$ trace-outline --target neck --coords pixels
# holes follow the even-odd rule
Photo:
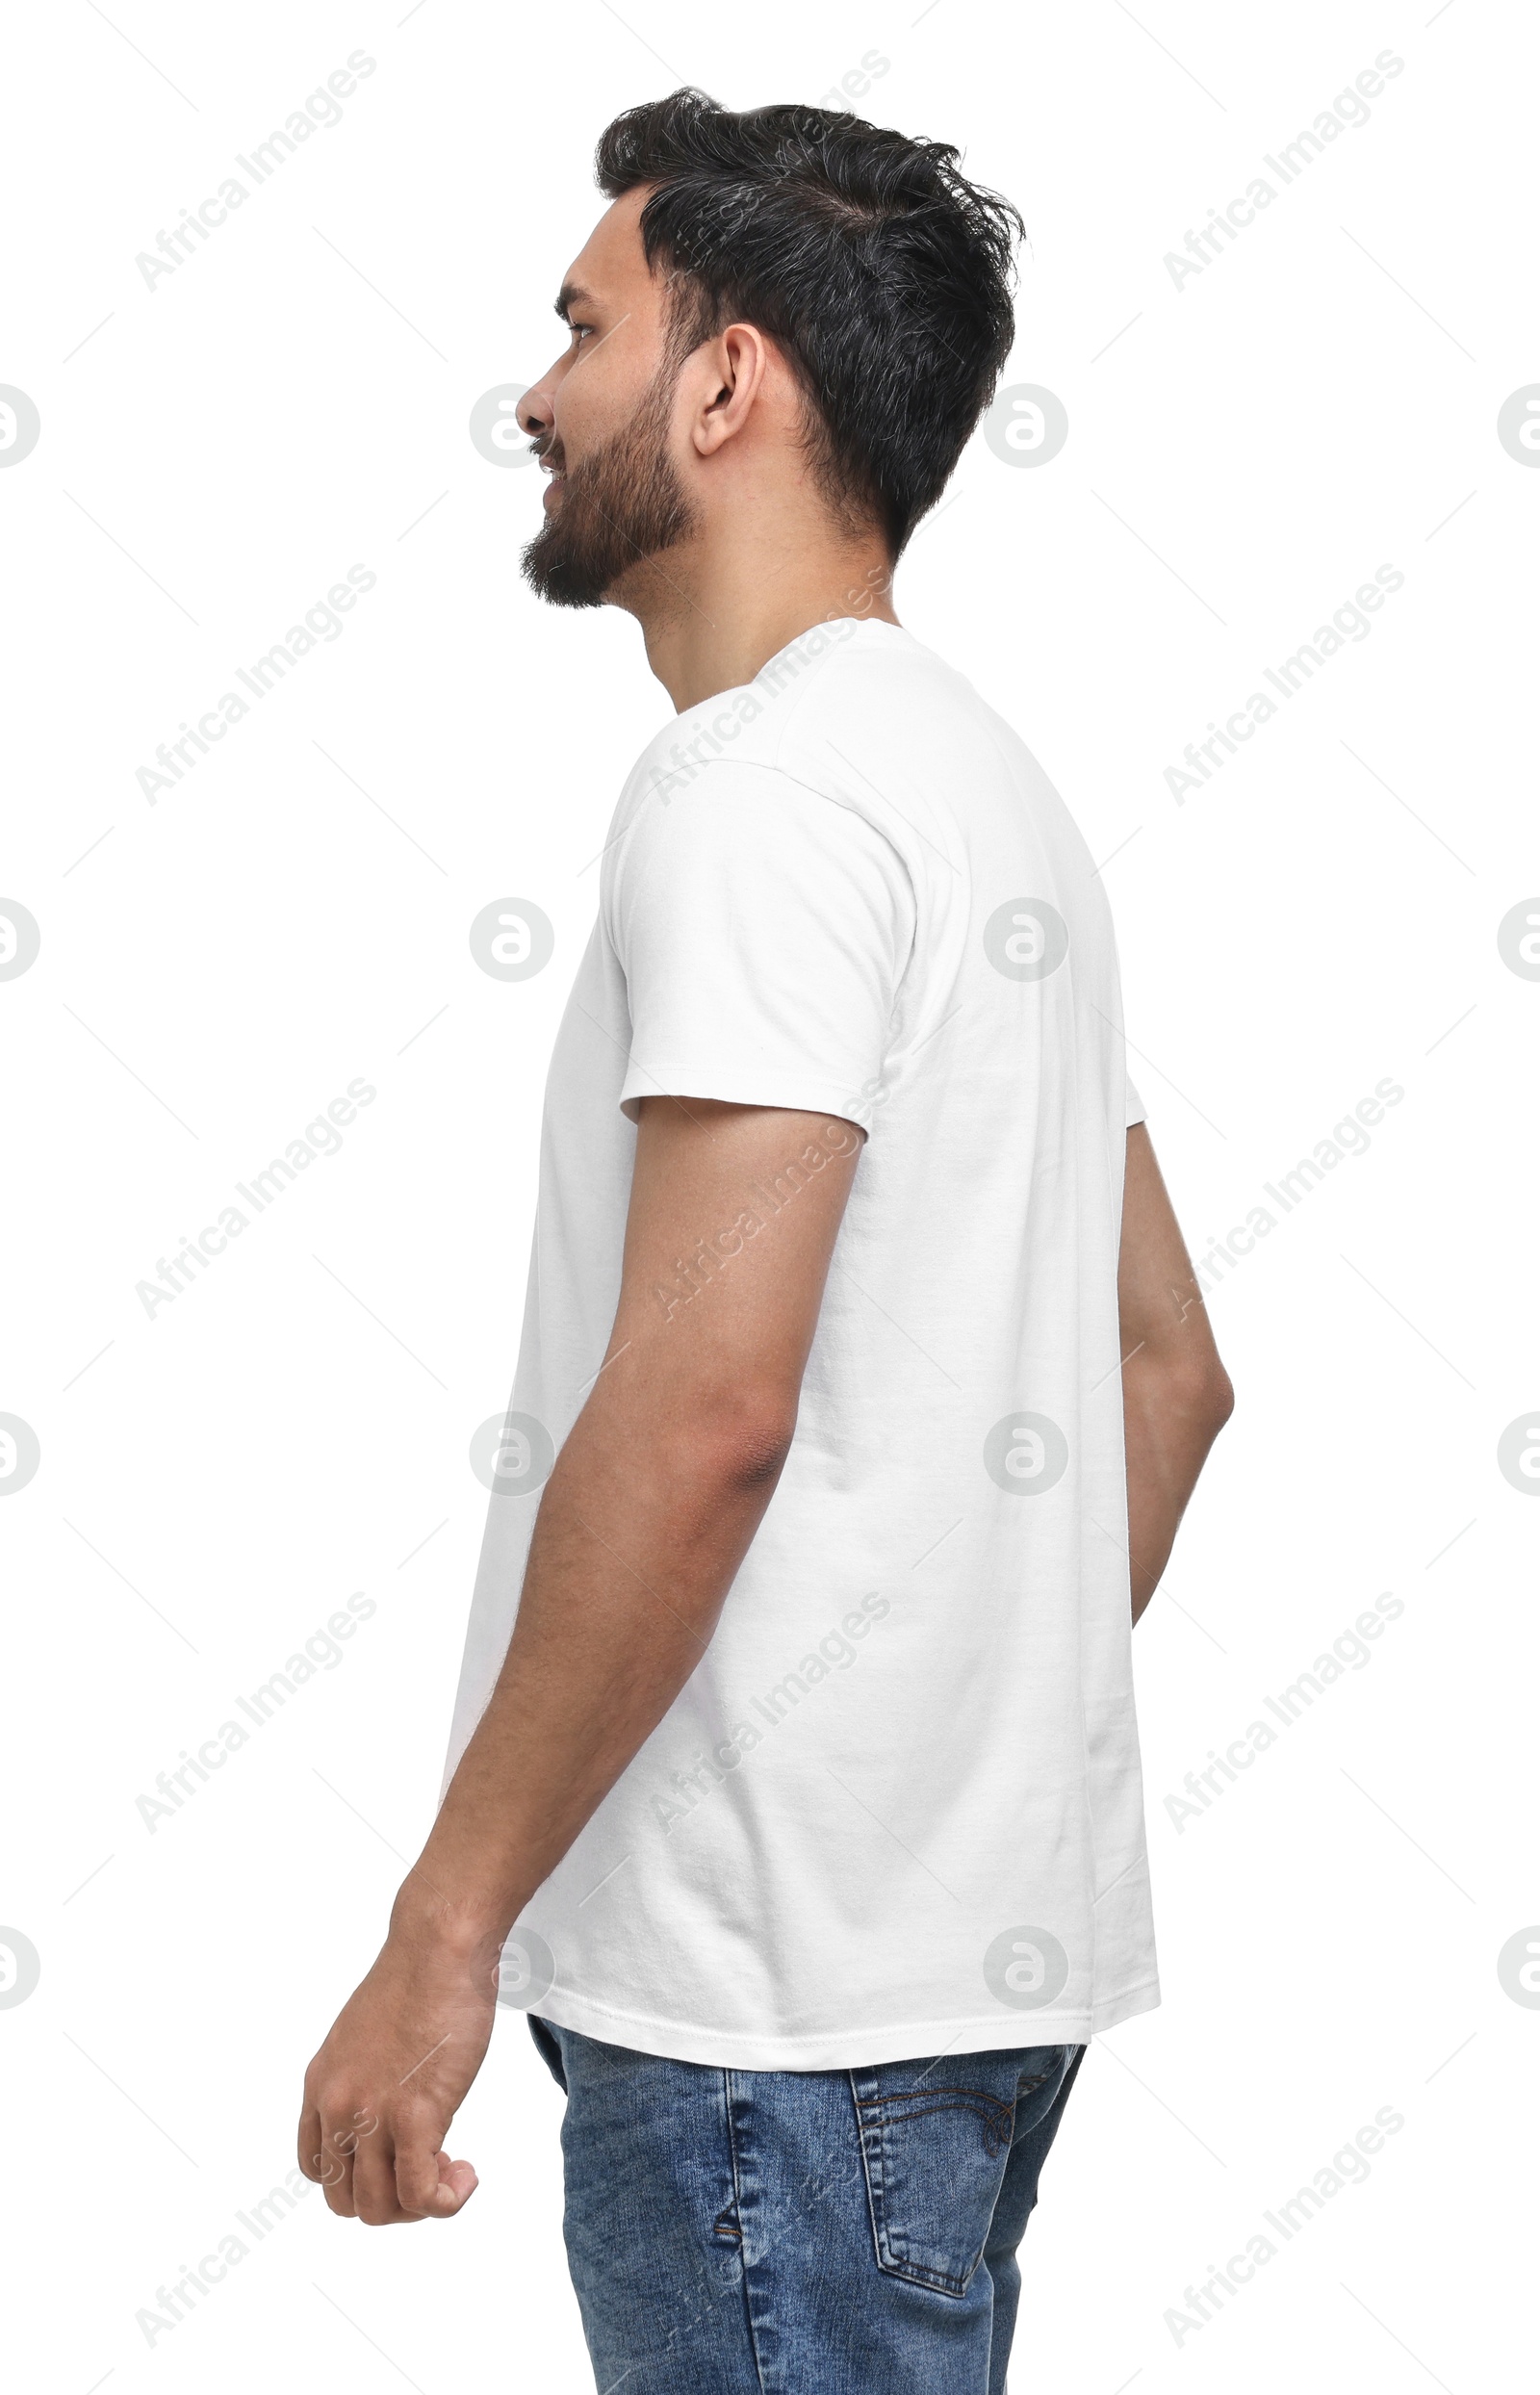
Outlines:
[[[731,542],[689,541],[638,567],[611,591],[611,601],[634,616],[642,627],[649,664],[680,712],[728,689],[745,685],[788,643],[820,623],[852,616],[899,624],[891,598],[891,567],[880,539],[828,542],[793,553],[794,543],[773,556],[741,536]]]

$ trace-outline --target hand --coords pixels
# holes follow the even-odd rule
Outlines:
[[[448,2158],[442,2142],[485,2056],[495,2016],[498,1956],[495,1944],[457,1938],[433,1919],[411,1919],[398,1899],[389,1936],[374,1965],[343,2010],[306,2073],[298,2143],[299,2165],[306,2176],[322,2184],[331,2211],[374,2225],[453,2216],[478,2184],[471,2163]]]

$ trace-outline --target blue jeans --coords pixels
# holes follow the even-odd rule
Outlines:
[[[927,2058],[846,2071],[749,2072],[688,2064],[608,2045],[532,2017],[533,2038],[569,2100],[563,2129],[567,2249],[600,2395],[1002,2395],[1020,2289],[1016,2253],[1084,2047],[1054,2046]]]

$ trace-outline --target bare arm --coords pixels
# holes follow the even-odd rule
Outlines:
[[[1144,1126],[1138,1123],[1128,1131],[1124,1205],[1118,1273],[1133,1616],[1138,1622],[1168,1561],[1177,1528],[1210,1448],[1233,1408],[1232,1386],[1218,1354],[1208,1314]]]
[[[774,1489],[791,1439],[803,1372],[861,1139],[851,1124],[789,1111],[650,1097],[641,1109],[620,1301],[607,1358],[543,1492],[513,1637],[492,1698],[462,1759],[421,1857],[398,1894],[385,1948],[309,2068],[300,2131],[300,2167],[325,2184],[331,2209],[379,2223],[453,2213],[475,2186],[470,2164],[449,2162],[441,2142],[482,2060],[492,2025],[498,1953],[507,1931],[673,1702],[707,1646],[725,1597]],[[800,1159],[804,1181],[776,1210],[753,1196]],[[715,1262],[682,1280],[675,1268],[705,1243]]]

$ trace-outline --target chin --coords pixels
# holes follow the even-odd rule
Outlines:
[[[557,529],[552,523],[526,546],[521,557],[521,571],[525,580],[541,600],[552,605],[573,609],[595,607],[604,604],[605,594],[596,586],[559,540],[552,537]]]

